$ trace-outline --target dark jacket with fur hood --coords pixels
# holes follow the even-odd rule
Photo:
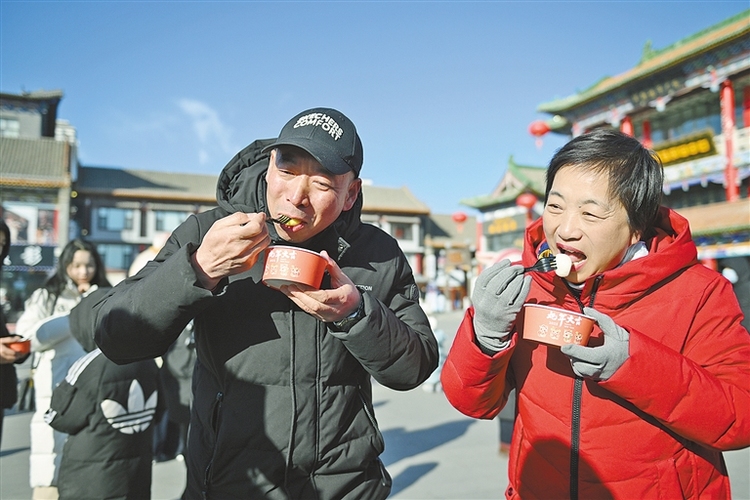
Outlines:
[[[366,316],[345,333],[339,333],[299,309],[287,296],[262,284],[263,257],[249,272],[225,279],[213,293],[200,286],[189,260],[212,223],[234,212],[268,212],[265,203],[267,156],[259,153],[269,141],[256,141],[231,160],[219,177],[217,198],[220,207],[191,217],[175,230],[161,253],[137,275],[121,283],[98,306],[97,343],[108,357],[120,363],[161,355],[193,317],[198,358],[193,379],[194,399],[188,448],[188,498],[320,498],[383,499],[390,493],[390,479],[378,457],[385,447],[373,413],[371,379],[396,390],[409,390],[421,384],[437,366],[437,345],[427,319],[418,302],[418,291],[410,268],[396,241],[377,227],[360,223],[361,195],[353,208],[342,214],[333,225],[303,245],[315,251],[327,250],[362,292]]]

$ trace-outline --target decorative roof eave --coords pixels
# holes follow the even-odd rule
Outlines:
[[[53,90],[43,90],[28,92],[24,92],[20,94],[15,94],[4,92],[0,92],[0,99],[8,100],[27,101],[44,101],[53,100],[58,101],[63,98],[63,91],[58,89]]]
[[[728,202],[722,202],[706,205],[674,209],[689,221],[692,236],[706,235],[737,232],[750,229],[750,198],[744,198],[739,200]]]
[[[395,208],[391,206],[364,205],[362,208],[362,213],[373,214],[371,213],[398,215],[430,215],[430,210],[416,209]]]
[[[525,192],[531,192],[539,196],[543,195],[545,188],[544,184],[532,178],[529,174],[534,171],[537,175],[542,172],[546,172],[546,168],[520,165],[515,162],[512,155],[510,156],[505,174],[491,194],[478,196],[459,201],[463,205],[480,210],[490,208],[513,201],[521,194]]]
[[[750,33],[750,9],[719,24],[713,29],[709,28],[700,36],[688,38],[674,44],[671,50],[665,49],[659,54],[641,63],[637,66],[619,75],[612,77],[605,77],[587,89],[567,97],[540,104],[536,111],[550,113],[560,113],[593,100],[602,95],[646,77],[654,73],[677,65],[698,54],[712,49],[729,41],[740,38]]]
[[[516,199],[524,190],[520,189],[517,189],[513,191],[507,191],[501,196],[496,196],[486,195],[460,200],[460,204],[480,210],[495,207],[495,206],[510,202]]]
[[[69,178],[59,179],[44,179],[42,178],[36,179],[28,177],[21,178],[9,177],[0,177],[0,185],[9,187],[32,188],[64,188],[72,186]]]
[[[154,200],[161,201],[169,201],[216,204],[216,197],[201,196],[194,193],[171,193],[162,191],[156,192],[146,192],[141,190],[125,189],[108,189],[84,188],[82,189],[77,189],[78,195],[99,196],[104,196],[122,199]]]

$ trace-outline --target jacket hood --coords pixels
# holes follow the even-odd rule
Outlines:
[[[580,299],[586,304],[593,290],[596,294],[595,305],[602,306],[613,310],[626,307],[653,288],[670,279],[687,268],[697,263],[697,249],[692,239],[688,221],[676,212],[666,207],[661,207],[655,225],[655,236],[645,241],[649,252],[647,256],[628,262],[623,265],[587,279]],[[524,266],[531,266],[537,259],[537,250],[545,240],[541,218],[535,221],[526,231],[522,262]],[[554,273],[532,273],[532,279],[553,295],[556,301],[563,301],[570,293],[563,280]]]
[[[223,169],[218,179],[216,196],[218,205],[229,213],[241,212],[248,213],[264,213],[269,217],[266,198],[266,173],[268,169],[270,153],[262,153],[264,148],[274,143],[275,139],[260,139],[251,143],[231,159]],[[350,210],[341,213],[337,220],[330,226],[319,234],[298,246],[318,251],[324,249],[332,256],[341,256],[350,245],[346,242],[351,239],[359,225],[363,200],[361,190],[354,205]],[[280,239],[274,226],[270,226],[269,230],[274,243],[293,245]]]

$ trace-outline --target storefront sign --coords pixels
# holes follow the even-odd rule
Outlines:
[[[665,142],[654,146],[654,151],[656,152],[664,166],[713,155],[717,153],[713,139],[713,133],[709,131],[705,131],[699,133],[690,135],[674,141]]]
[[[525,229],[525,215],[515,215],[517,216],[506,217],[494,219],[484,222],[484,235],[494,235],[513,232]]]

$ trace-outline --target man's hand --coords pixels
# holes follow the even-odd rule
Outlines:
[[[267,248],[271,242],[270,236],[265,221],[265,213],[248,214],[238,212],[216,221],[208,231],[199,247],[192,257],[192,262],[202,286],[209,290],[215,288],[223,277],[239,274],[248,270],[255,264],[261,252]]]
[[[610,378],[629,356],[629,332],[619,326],[607,315],[599,312],[592,308],[585,307],[583,312],[587,315],[593,317],[599,325],[604,335],[604,344],[597,347],[588,347],[571,344],[562,346],[560,350],[571,359],[571,364],[574,371],[578,376],[598,380],[606,380]]]
[[[338,321],[350,315],[357,309],[362,298],[356,286],[343,272],[338,265],[326,252],[322,250],[321,254],[327,261],[327,270],[331,277],[331,289],[323,290],[318,290],[302,285],[284,285],[279,289],[304,311],[322,321],[327,322]]]
[[[8,337],[0,337],[0,364],[10,364],[24,357],[26,354],[17,352],[6,345],[15,342],[22,338],[19,336],[10,336]]]
[[[492,355],[500,351],[505,345],[517,315],[526,299],[530,290],[531,276],[524,276],[523,267],[519,265],[511,265],[510,260],[504,259],[480,274],[472,296],[472,300],[475,310],[475,314],[473,322],[476,338],[481,349],[488,355]]]

